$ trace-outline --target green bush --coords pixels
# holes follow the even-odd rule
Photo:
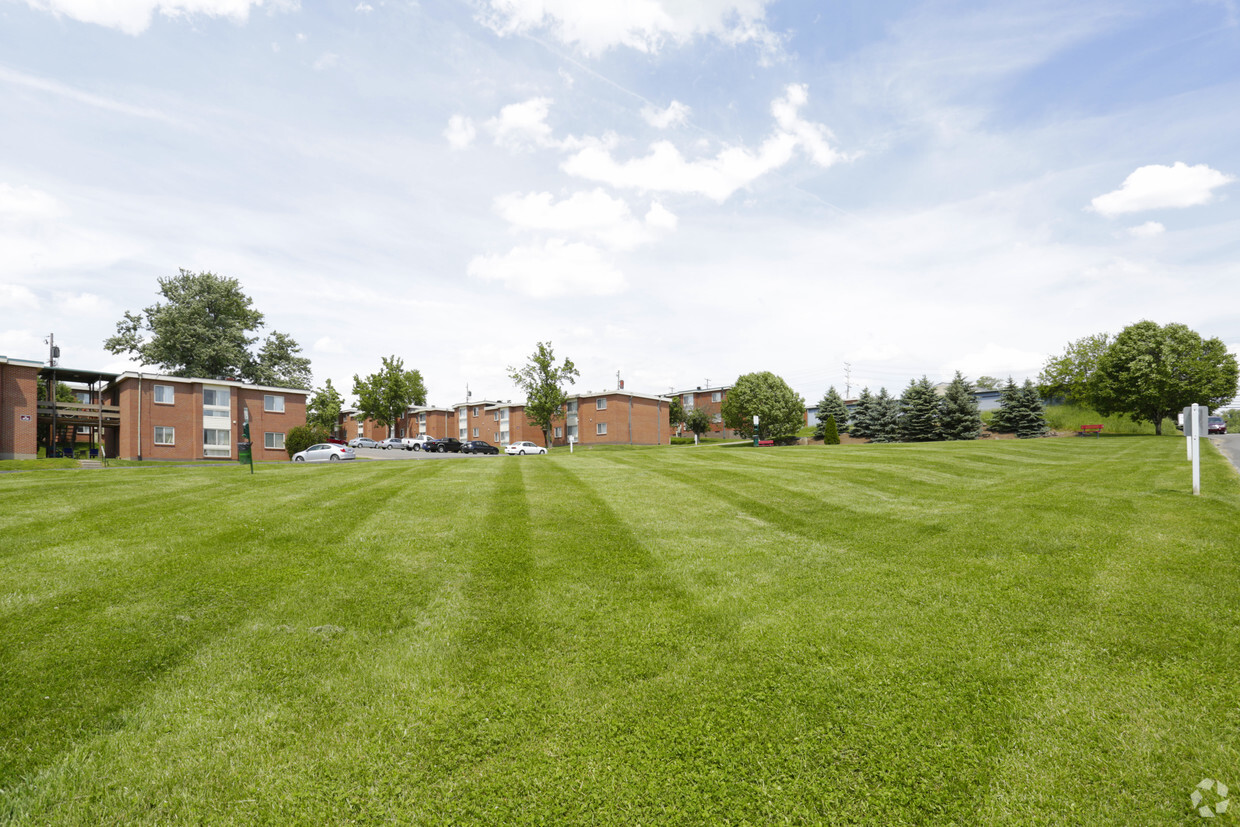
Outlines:
[[[290,459],[297,453],[306,449],[313,445],[325,442],[330,438],[329,430],[318,426],[304,425],[293,427],[285,436],[285,447]]]
[[[831,445],[839,445],[841,442],[839,433],[836,425],[836,421],[834,415],[829,415],[824,424],[824,444]]]

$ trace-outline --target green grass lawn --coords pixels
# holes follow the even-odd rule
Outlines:
[[[1135,437],[784,449],[598,451],[542,457],[334,464],[111,469],[0,474],[0,822],[19,824],[175,823],[756,824],[786,823],[1101,824],[1197,823],[1189,793],[1207,776],[1240,789],[1240,477],[1211,449],[1204,450],[1203,495],[1194,498],[1182,439]]]

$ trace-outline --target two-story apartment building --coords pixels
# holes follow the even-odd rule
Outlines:
[[[238,381],[167,376],[143,372],[109,373],[46,367],[41,363],[0,357],[0,459],[37,457],[39,430],[68,432],[66,445],[70,450],[78,442],[100,442],[108,458],[165,460],[236,459],[248,414],[253,456],[257,460],[287,460],[284,437],[292,427],[305,424],[307,390],[244,384]],[[46,383],[54,399],[54,385],[62,382],[74,389],[74,402],[37,401],[39,383]]]
[[[721,412],[723,404],[732,385],[712,387],[699,387],[674,392],[668,396],[679,397],[686,414],[695,409],[702,409],[709,415],[711,423],[711,430],[706,436],[728,438],[736,438],[738,434],[724,426]]]

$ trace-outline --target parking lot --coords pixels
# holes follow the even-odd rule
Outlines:
[[[414,451],[395,449],[363,448],[355,448],[356,458],[360,460],[431,460],[454,459],[494,459],[502,455],[465,454],[448,452],[444,453],[435,453],[418,450]]]

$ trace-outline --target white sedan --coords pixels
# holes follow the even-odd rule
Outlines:
[[[355,450],[351,447],[328,443],[314,444],[303,451],[295,453],[292,458],[294,462],[303,462],[352,460],[356,458]]]
[[[505,453],[509,455],[542,454],[547,454],[547,449],[532,442],[526,441],[522,441],[509,444],[505,449]]]

